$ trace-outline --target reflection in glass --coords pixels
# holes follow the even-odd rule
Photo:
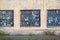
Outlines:
[[[14,22],[13,18],[14,14],[13,16],[13,11],[11,10],[0,10],[0,26],[3,26],[1,27],[6,26],[13,26],[14,25],[13,20]]]
[[[47,23],[48,26],[55,26],[53,27],[57,26],[60,26],[60,10],[48,10],[48,12]]]
[[[21,26],[40,26],[40,10],[21,10]]]

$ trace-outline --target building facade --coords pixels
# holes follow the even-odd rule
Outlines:
[[[17,32],[18,33],[19,32],[24,33],[20,31],[25,31],[23,32],[28,31],[26,32],[31,31],[33,30],[35,33],[36,29],[39,33],[41,29],[42,30],[60,30],[60,7],[59,3],[60,5],[60,0],[0,0],[0,29],[5,31],[9,33],[12,33]]]

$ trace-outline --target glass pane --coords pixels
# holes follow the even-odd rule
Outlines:
[[[14,23],[13,20],[14,22],[13,18],[14,14],[13,16],[13,11],[11,10],[0,10],[0,15],[1,13],[0,18],[0,26],[13,26],[14,24]]]
[[[47,23],[48,26],[54,26],[52,27],[59,26],[60,26],[60,10],[48,10],[48,14]]]
[[[21,13],[21,26],[40,26],[40,10],[22,10]]]

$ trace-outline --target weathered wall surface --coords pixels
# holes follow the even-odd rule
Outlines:
[[[60,30],[60,27],[56,27],[52,28],[54,27],[50,28],[47,28],[47,9],[60,9],[60,0],[0,0],[0,10],[14,10],[14,27],[0,27],[0,29],[7,30],[41,30],[45,29],[54,30]],[[24,10],[22,9],[40,9],[41,11],[41,26],[39,27],[20,27],[20,13],[21,15],[20,10]]]

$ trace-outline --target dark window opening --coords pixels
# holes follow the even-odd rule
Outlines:
[[[19,26],[25,27],[23,26],[27,27],[31,26],[29,27],[34,26],[32,27],[36,26],[39,27],[40,25],[40,10],[21,10],[21,25]]]

